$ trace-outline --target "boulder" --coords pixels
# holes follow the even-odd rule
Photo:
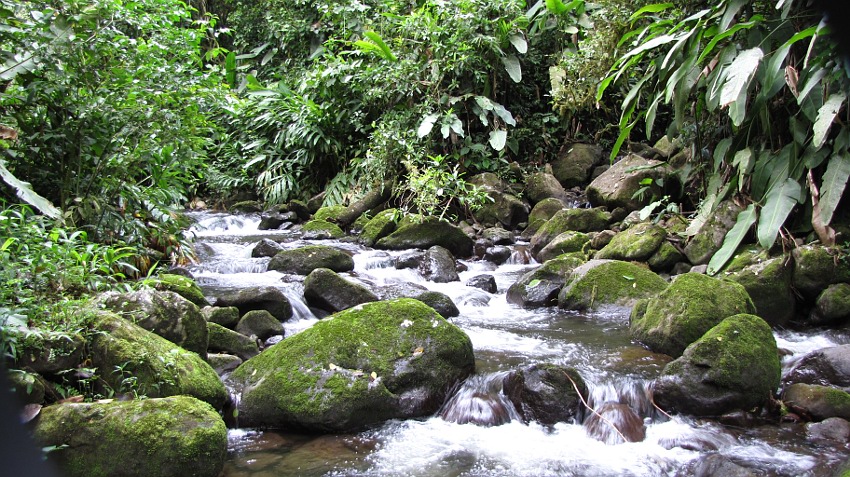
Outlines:
[[[707,219],[698,229],[694,231],[690,240],[684,248],[684,253],[691,264],[696,265],[707,264],[712,256],[720,249],[729,230],[735,225],[738,215],[743,209],[731,200],[727,200],[720,203]]]
[[[193,303],[174,292],[149,289],[142,289],[138,291],[126,293],[105,293],[97,298],[96,303],[103,305],[106,309],[119,313],[130,319],[137,325],[160,336],[185,349],[196,353],[203,358],[206,358],[208,340],[206,322],[198,307]]]
[[[783,383],[788,384],[797,383],[814,384],[840,387],[850,392],[850,344],[843,345],[824,348],[807,353],[787,372],[783,379]]]
[[[219,307],[235,307],[239,310],[240,316],[250,311],[257,310],[265,310],[272,314],[278,321],[283,322],[289,319],[293,316],[292,306],[289,300],[286,296],[280,289],[269,286],[252,286],[248,287],[228,290],[219,292],[215,305]]]
[[[783,326],[795,317],[796,301],[791,285],[793,269],[785,256],[771,257],[763,250],[753,247],[746,247],[736,255],[722,272],[723,276],[742,285],[747,291],[753,302],[756,309],[756,314],[764,319],[772,326]]]
[[[270,347],[235,370],[231,376],[234,386],[242,392],[239,407],[240,426],[293,429],[320,432],[350,432],[391,419],[406,419],[430,415],[438,409],[451,389],[474,371],[474,358],[471,342],[465,333],[441,317],[431,308],[416,300],[399,299],[367,304],[344,311]]]
[[[447,249],[457,258],[465,258],[471,256],[473,247],[473,240],[459,228],[436,218],[426,218],[421,222],[411,222],[401,225],[391,234],[378,240],[375,245],[376,248],[392,250],[427,249],[435,245],[439,245]]]
[[[209,306],[201,309],[201,313],[207,322],[217,323],[218,324],[225,327],[232,328],[236,326],[240,318],[240,313],[238,308],[234,306],[223,307],[213,306]]]
[[[560,211],[567,209],[561,200],[553,198],[546,198],[536,203],[536,204],[532,209],[529,215],[529,223],[533,222],[537,220],[547,221]]]
[[[812,384],[796,383],[786,387],[783,391],[781,399],[785,405],[799,413],[806,414],[816,421],[820,421],[835,417],[850,420],[850,393],[834,387]]]
[[[174,292],[193,303],[198,307],[202,307],[210,305],[203,293],[203,292],[194,279],[181,275],[173,273],[167,273],[143,280],[144,285],[155,289],[159,291],[169,291]]]
[[[8,379],[7,383],[10,388],[14,389],[14,393],[18,400],[15,404],[19,403],[24,405],[33,404],[42,405],[45,401],[45,396],[49,385],[44,378],[37,374],[19,370],[9,370],[5,373]],[[7,392],[5,388],[2,392]]]
[[[810,324],[818,326],[832,326],[846,324],[850,319],[850,284],[846,283],[838,283],[829,286],[819,295],[811,312],[808,320]]]
[[[337,312],[368,302],[378,301],[378,297],[364,286],[347,280],[330,269],[320,268],[312,271],[304,280],[304,295],[308,304],[330,312]]]
[[[535,421],[545,425],[553,425],[560,422],[575,423],[583,411],[582,398],[586,401],[588,394],[586,384],[576,369],[552,364],[534,364],[509,373],[503,380],[503,392],[511,401],[525,421]]]
[[[806,426],[806,432],[808,440],[813,441],[830,441],[839,445],[846,445],[850,440],[850,422],[844,419],[836,417],[832,417],[816,423],[808,423]]]
[[[568,188],[586,185],[594,168],[604,160],[602,148],[597,145],[578,143],[565,145],[559,153],[557,158],[550,163],[553,174],[563,187]]]
[[[83,336],[77,333],[71,334],[46,330],[38,330],[26,328],[22,329],[10,326],[3,328],[4,339],[14,340],[16,351],[13,355],[15,359],[15,367],[25,369],[44,374],[51,374],[78,367],[83,360],[86,342]]]
[[[249,337],[254,336],[259,340],[263,341],[272,336],[283,335],[285,331],[283,325],[270,313],[265,310],[253,310],[248,312],[241,318],[236,326],[235,331]]]
[[[558,306],[570,310],[598,309],[607,306],[631,308],[637,300],[653,296],[667,288],[668,284],[664,279],[646,268],[633,263],[613,260],[598,260],[594,259],[574,269],[567,282],[558,295]]]
[[[344,231],[336,224],[326,220],[321,220],[316,219],[306,222],[301,229],[302,238],[306,240],[317,240],[340,239],[346,235]]]
[[[396,227],[396,222],[400,216],[400,211],[397,209],[387,209],[377,214],[365,224],[359,238],[360,243],[368,247],[372,247],[377,241],[393,232]]]
[[[479,208],[472,212],[473,216],[478,223],[491,226],[499,224],[510,229],[515,229],[519,224],[527,221],[529,212],[528,206],[511,192],[509,186],[496,175],[488,172],[476,175],[470,178],[468,182],[483,190],[490,197],[491,201],[487,201]]]
[[[280,252],[272,258],[268,265],[268,270],[272,270],[290,274],[305,275],[318,268],[327,268],[339,273],[353,271],[355,262],[349,253],[333,247],[322,245],[309,245]]]
[[[554,175],[544,172],[536,172],[527,176],[525,184],[524,196],[530,202],[532,206],[545,199],[553,198],[562,202],[566,202],[567,194],[564,188]]]
[[[188,394],[209,403],[217,409],[222,407],[227,398],[227,393],[216,372],[196,353],[187,351],[171,342],[128,321],[113,313],[100,311],[93,325],[94,332],[91,342],[91,365],[101,370],[101,382],[119,394],[132,394],[154,398]]]
[[[342,205],[335,205],[331,206],[327,206],[321,207],[314,212],[312,218],[314,220],[326,221],[335,223],[339,223],[338,217],[343,214],[346,210],[346,206]]]
[[[646,261],[650,268],[657,273],[666,273],[671,271],[675,265],[683,260],[684,256],[678,248],[669,241],[665,240],[662,243],[653,255]]]
[[[428,280],[437,283],[446,283],[455,281],[459,281],[455,259],[449,251],[443,247],[436,245],[429,248],[426,252],[419,266],[420,273]]]
[[[536,231],[530,241],[532,253],[535,256],[556,237],[562,233],[569,231],[587,232],[604,230],[607,226],[610,218],[610,214],[602,209],[563,209],[557,213]]]
[[[258,225],[258,230],[275,230],[280,228],[285,224],[290,224],[298,220],[298,215],[294,212],[282,212],[277,211],[273,212],[269,212],[261,214],[261,219]]]
[[[725,319],[689,346],[681,356],[667,365],[653,386],[653,400],[663,409],[669,412],[678,412],[696,416],[717,416],[736,411],[748,411],[763,405],[772,398],[780,383],[781,367],[776,343],[770,327],[764,320],[752,314],[738,314]]]
[[[587,186],[586,193],[589,201],[594,207],[604,206],[612,210],[618,207],[623,207],[630,210],[636,210],[649,203],[653,197],[660,197],[664,195],[662,186],[672,178],[672,173],[668,165],[663,162],[644,158],[638,155],[630,154],[617,162],[597,177]],[[650,190],[641,197],[635,194],[644,186],[647,179],[651,180]]]
[[[641,222],[615,235],[610,242],[595,254],[594,258],[601,259],[632,261],[646,261],[654,255],[666,238],[666,231],[659,226],[650,222]]]
[[[499,226],[488,228],[482,231],[481,236],[485,239],[490,241],[489,245],[511,245],[515,243],[516,239],[514,233],[507,230]]]
[[[260,351],[256,340],[237,332],[211,322],[207,324],[209,333],[209,350],[213,352],[221,352],[231,354],[237,356],[242,359],[246,360],[257,355]]]
[[[565,253],[582,252],[585,248],[590,243],[590,239],[589,235],[582,232],[568,231],[558,235],[554,238],[544,247],[537,253],[537,259],[544,262]]]
[[[411,297],[429,306],[439,313],[443,318],[448,319],[454,317],[459,316],[460,312],[453,300],[447,294],[436,291],[426,291]]]
[[[759,477],[763,475],[761,471],[755,471],[742,466],[736,463],[727,456],[718,453],[714,453],[701,456],[686,465],[674,475],[677,477]]]
[[[465,282],[465,285],[471,287],[480,289],[492,294],[497,292],[498,290],[497,284],[494,276],[489,274],[483,274],[472,277]]]
[[[511,248],[506,246],[494,246],[486,248],[486,249],[482,258],[487,261],[499,265],[503,264],[511,259],[513,252]]]
[[[256,258],[272,257],[285,249],[277,242],[267,238],[263,238],[252,250],[251,257]]]
[[[639,300],[632,310],[630,317],[630,331],[633,338],[649,347],[653,351],[667,354],[675,358],[681,355],[686,348],[727,317],[742,313],[755,313],[754,306],[745,289],[737,283],[694,273],[686,273],[677,276],[665,290],[651,298]]]
[[[565,284],[568,278],[574,269],[586,262],[581,254],[566,254],[544,262],[540,267],[526,273],[508,288],[506,298],[507,302],[526,308],[533,308],[556,305],[558,293]]]
[[[207,361],[220,376],[237,368],[243,361],[240,357],[234,355],[223,353],[209,353],[208,356]]]
[[[46,455],[69,477],[109,477],[113,476],[164,477],[176,476],[217,477],[223,468],[227,453],[227,431],[224,421],[209,404],[189,396],[176,396],[167,398],[85,403],[64,403],[43,407],[35,423],[34,436],[43,447],[54,446],[58,449]]]
[[[804,296],[805,300],[814,301],[822,291],[830,285],[842,282],[850,282],[850,265],[843,260],[839,259],[838,250],[834,248],[829,248],[818,245],[806,245],[796,248],[791,252],[794,259],[794,269],[792,281],[793,288]]]

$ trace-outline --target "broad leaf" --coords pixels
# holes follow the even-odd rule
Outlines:
[[[518,34],[514,34],[509,37],[509,41],[515,48],[519,53],[524,54],[528,51],[528,45],[524,37]]]
[[[846,150],[838,154],[834,154],[830,159],[827,166],[820,189],[820,199],[817,206],[822,221],[824,225],[829,225],[847,184],[848,178],[850,178],[850,155]]]
[[[645,6],[641,8],[630,16],[629,21],[632,22],[647,13],[656,13],[676,6],[672,3],[658,3]]]
[[[428,135],[432,130],[435,123],[439,117],[439,114],[433,113],[435,114],[430,114],[425,117],[419,127],[417,133],[418,137],[422,138]]]
[[[501,58],[506,70],[511,78],[514,82],[519,83],[522,81],[522,73],[520,63],[518,58],[514,55],[508,55]]]
[[[757,229],[757,234],[759,243],[763,248],[768,249],[772,247],[775,241],[780,229],[798,201],[801,190],[800,184],[793,179],[788,178],[783,182],[777,184],[769,190],[766,198],[764,207],[762,209]]]
[[[489,142],[492,148],[497,151],[501,151],[505,146],[507,138],[507,130],[496,130],[490,132],[489,138]]]
[[[493,112],[507,124],[512,126],[516,126],[516,122],[514,118],[510,112],[502,105],[498,103],[493,103]]]
[[[736,223],[726,235],[723,243],[720,249],[713,255],[708,264],[707,270],[707,274],[714,275],[723,267],[734,254],[757,219],[757,213],[753,204],[750,204],[746,209],[738,214]]]
[[[723,108],[736,101],[739,101],[742,96],[742,92],[746,91],[764,55],[763,51],[760,48],[756,47],[751,49],[742,51],[738,54],[730,66],[724,83],[720,93],[720,104]]]
[[[817,118],[813,126],[813,145],[817,148],[821,147],[825,141],[829,130],[833,122],[835,117],[840,111],[846,98],[842,93],[833,93],[827,100],[818,112]]]
[[[57,208],[47,199],[35,192],[29,183],[20,180],[11,173],[5,166],[5,162],[0,158],[0,178],[15,190],[17,196],[25,202],[33,206],[44,215],[54,219],[59,219],[61,216],[61,211]]]

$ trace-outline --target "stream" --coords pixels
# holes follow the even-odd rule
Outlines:
[[[494,476],[675,476],[706,456],[720,455],[762,476],[831,476],[834,468],[848,457],[846,447],[807,441],[801,424],[737,426],[679,416],[670,418],[653,409],[646,389],[670,358],[651,353],[630,340],[627,308],[580,314],[553,308],[526,310],[506,302],[505,292],[522,274],[540,265],[529,258],[521,243],[514,246],[513,258],[500,267],[485,261],[461,261],[467,268],[459,282],[441,284],[425,281],[414,269],[395,270],[392,257],[401,253],[371,249],[345,240],[304,241],[296,231],[259,231],[260,216],[191,211],[198,263],[188,267],[207,296],[214,297],[219,290],[259,285],[278,287],[293,304],[294,316],[284,324],[287,337],[307,329],[320,319],[304,302],[302,283],[282,280],[282,273],[265,271],[268,258],[250,258],[253,247],[264,237],[280,242],[287,249],[314,243],[335,246],[354,254],[355,270],[344,277],[369,284],[413,282],[451,296],[461,313],[450,321],[470,335],[476,358],[476,373],[459,386],[439,414],[425,419],[393,421],[359,433],[335,435],[309,435],[241,428],[229,429],[228,459],[223,477],[308,476],[413,476],[417,477]],[[586,427],[579,423],[560,423],[554,426],[522,422],[501,391],[501,377],[510,370],[536,363],[552,363],[576,368],[589,386],[589,407],[615,400],[646,411],[646,438],[641,442],[618,443],[616,434],[603,441],[589,436]],[[807,352],[824,347],[850,343],[848,332],[823,330],[804,333],[780,330],[774,331],[779,347],[789,353],[783,357],[783,372]],[[463,285],[469,278],[483,274],[493,275],[499,290],[493,294]],[[495,419],[505,423],[492,426],[477,424]],[[507,414],[493,415],[506,408]]]

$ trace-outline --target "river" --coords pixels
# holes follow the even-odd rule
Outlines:
[[[267,284],[281,289],[293,303],[294,317],[284,324],[287,336],[303,331],[320,319],[304,302],[301,283],[266,270],[267,258],[251,258],[251,251],[262,237],[278,241],[287,249],[315,242],[347,250],[354,255],[355,270],[342,276],[369,284],[413,282],[451,296],[461,313],[450,320],[470,336],[476,357],[476,372],[451,397],[440,414],[426,419],[393,421],[359,433],[338,435],[306,435],[234,427],[229,430],[229,449],[223,477],[298,476],[410,476],[416,477],[487,476],[662,476],[691,475],[687,469],[701,459],[719,455],[762,476],[825,476],[848,455],[846,447],[806,441],[800,424],[787,423],[740,426],[678,416],[669,417],[652,409],[645,390],[667,361],[665,357],[649,352],[629,339],[627,308],[582,314],[551,308],[526,310],[506,302],[505,292],[522,274],[538,266],[518,243],[509,263],[498,266],[482,261],[462,261],[466,268],[459,282],[440,284],[425,281],[414,269],[395,270],[392,257],[401,253],[376,250],[346,241],[303,241],[296,231],[258,231],[260,216],[193,211],[195,241],[199,259],[190,269],[207,296],[214,297],[219,290]],[[576,368],[590,387],[590,408],[612,400],[646,408],[646,438],[641,442],[623,442],[611,435],[604,441],[590,436],[582,423],[562,423],[552,426],[521,422],[507,401],[509,422],[498,425],[479,424],[491,420],[495,404],[506,405],[500,384],[505,372],[533,363],[552,363]],[[847,332],[820,330],[806,333],[778,330],[774,332],[780,348],[788,352],[783,359],[784,370],[808,351],[850,342]],[[485,273],[494,276],[499,290],[493,294],[463,285],[468,278]]]

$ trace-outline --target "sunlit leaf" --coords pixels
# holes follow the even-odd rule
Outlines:
[[[765,204],[761,212],[757,229],[757,235],[759,243],[763,248],[768,249],[773,246],[780,229],[791,212],[797,203],[801,190],[800,184],[793,179],[787,178],[784,182],[777,184],[769,190],[766,197]]]
[[[507,138],[507,131],[503,130],[495,130],[490,132],[489,138],[489,142],[492,148],[497,151],[501,151],[505,146]]]
[[[421,123],[417,131],[418,138],[422,138],[428,135],[432,131],[433,127],[440,115],[435,113],[426,116]]]
[[[729,67],[729,71],[720,93],[720,104],[723,108],[736,101],[740,100],[742,93],[746,91],[764,55],[763,51],[760,48],[756,47],[747,50],[741,51]]]
[[[509,37],[509,41],[515,48],[519,53],[524,54],[528,51],[528,45],[524,37],[518,34],[514,34]]]
[[[31,184],[20,180],[11,173],[5,166],[5,162],[0,158],[0,178],[15,190],[17,197],[36,208],[44,215],[54,219],[59,219],[62,215],[61,211],[57,208],[48,200],[33,190]]]
[[[844,94],[840,93],[833,93],[819,110],[817,118],[813,126],[813,137],[812,141],[814,146],[818,148],[822,146],[826,140],[827,135],[832,124],[835,118],[840,111],[846,98]]]
[[[720,249],[713,255],[708,264],[707,270],[707,274],[714,275],[721,269],[734,254],[739,246],[742,242],[751,228],[758,218],[754,205],[750,204],[746,209],[738,214],[736,223],[726,235],[723,243]]]
[[[519,83],[522,81],[522,75],[521,66],[518,58],[514,55],[502,56],[501,59],[508,74],[514,82]]]
[[[822,221],[824,225],[829,225],[840,200],[845,190],[850,173],[850,155],[846,150],[840,153],[834,155],[829,159],[820,189],[820,199],[817,206]]]

